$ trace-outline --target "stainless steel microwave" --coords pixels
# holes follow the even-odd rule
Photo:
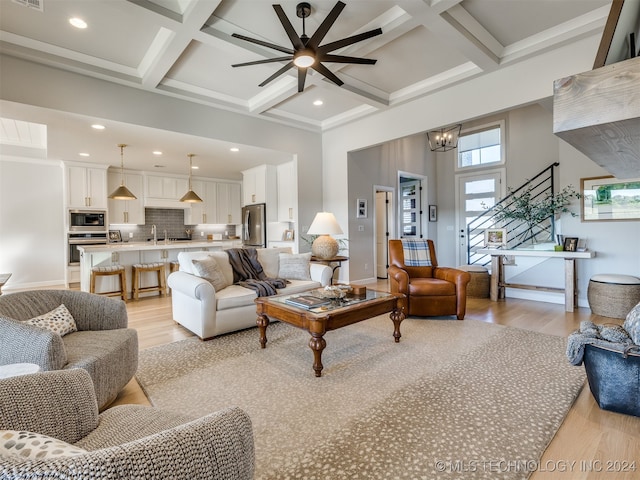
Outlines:
[[[69,210],[69,231],[107,231],[106,216],[106,211],[96,211],[74,210]]]

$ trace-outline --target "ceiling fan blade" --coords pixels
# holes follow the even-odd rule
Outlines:
[[[321,53],[326,53],[367,39],[378,35],[382,34],[382,29],[378,28],[373,30],[359,34],[326,44],[317,48],[317,51]]]
[[[288,57],[280,57],[272,58],[261,60],[242,63],[230,65],[233,67],[238,67],[254,65],[269,63],[273,63],[283,61],[291,61],[292,57],[290,56],[286,56]]]
[[[330,12],[318,28],[307,43],[307,46],[313,49],[317,47],[324,38],[329,30],[340,14],[345,7],[345,3],[338,1]]]
[[[345,63],[360,64],[367,64],[374,65],[377,61],[376,59],[372,59],[356,57],[337,55],[328,54],[326,55],[322,55],[320,59],[321,62]]]
[[[232,36],[252,43],[277,50],[284,53],[293,54],[294,50],[271,43],[249,37],[239,34],[233,33]]]
[[[273,7],[277,15],[295,50],[299,50],[305,47],[297,33],[280,5],[274,4]]]
[[[294,66],[293,61],[291,61],[286,65],[284,66],[272,75],[266,79],[266,80],[259,84],[260,88],[264,86],[276,78],[284,73],[292,67]]]
[[[341,86],[345,83],[342,81],[326,67],[320,63],[315,64],[317,65],[311,67],[319,73],[339,86]]]
[[[305,82],[307,73],[307,68],[302,68],[298,67],[298,92],[302,92],[304,89]]]

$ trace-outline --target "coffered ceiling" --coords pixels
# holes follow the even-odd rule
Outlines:
[[[304,91],[298,94],[296,71],[292,69],[263,87],[257,86],[285,64],[271,63],[234,68],[230,65],[281,56],[279,52],[230,36],[237,33],[287,47],[291,45],[269,0],[253,0],[0,0],[0,51],[5,54],[137,88],[320,132],[426,95],[437,95],[439,90],[536,55],[566,43],[602,31],[612,0],[345,0],[346,6],[321,43],[330,42],[379,27],[384,33],[333,53],[376,59],[376,65],[326,64],[344,83],[341,88],[313,71],[308,77]],[[334,6],[335,0],[311,0],[311,15],[306,21],[306,33],[311,35]],[[302,33],[302,20],[296,16],[297,1],[286,0],[279,2],[298,34]],[[69,24],[70,17],[81,17],[88,25],[86,29],[76,29]],[[0,103],[2,118],[14,107]]]

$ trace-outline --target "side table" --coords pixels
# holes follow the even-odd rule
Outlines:
[[[330,264],[334,263],[338,265],[332,266],[332,273],[331,284],[333,284],[333,277],[337,269],[341,267],[342,262],[350,260],[347,256],[337,256],[329,258],[320,258],[312,255],[310,261],[315,262],[322,263],[331,266]]]
[[[7,378],[11,377],[36,373],[40,371],[39,365],[30,363],[14,363],[16,364],[0,365],[0,378]]]

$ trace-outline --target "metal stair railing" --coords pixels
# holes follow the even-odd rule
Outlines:
[[[554,238],[555,234],[555,218],[551,216],[529,229],[529,225],[524,224],[517,220],[504,220],[500,222],[497,218],[499,205],[508,207],[514,203],[514,197],[521,192],[530,191],[531,200],[541,200],[555,195],[554,172],[559,163],[555,162],[530,179],[515,190],[510,190],[509,194],[501,200],[476,217],[467,224],[467,263],[486,266],[490,263],[490,255],[478,253],[478,250],[484,248],[484,233],[486,229],[495,228],[505,228],[507,235],[507,248],[512,249],[532,241],[539,237]]]

